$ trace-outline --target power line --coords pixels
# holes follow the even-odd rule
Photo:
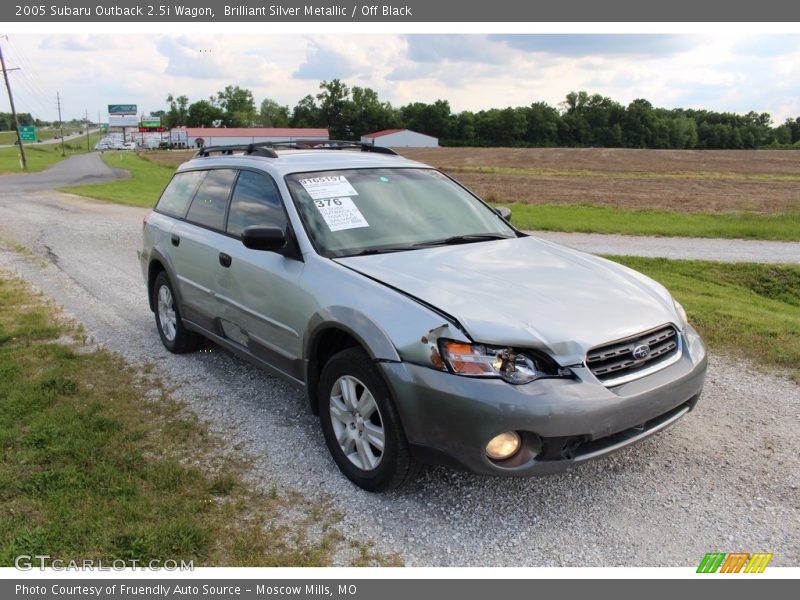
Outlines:
[[[22,76],[19,83],[25,88],[28,93],[29,99],[33,101],[44,114],[51,112],[49,108],[50,104],[46,99],[49,95],[44,91],[39,83],[41,79],[34,66],[19,46],[10,39],[8,41],[8,55],[11,60],[15,60],[22,68]]]
[[[59,123],[61,139],[62,157],[65,156],[64,137],[64,133],[62,117],[61,108],[62,110],[62,104],[60,94],[57,90],[57,104],[59,120]]]
[[[22,163],[23,169],[27,169],[27,160],[21,135],[11,88],[2,51],[2,45],[0,45],[0,66],[2,69],[7,90],[13,119],[15,125]],[[8,40],[7,36],[1,36]]]

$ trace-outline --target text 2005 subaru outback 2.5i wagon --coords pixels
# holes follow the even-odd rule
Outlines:
[[[190,351],[201,335],[304,387],[312,410],[319,413],[326,443],[341,471],[359,486],[376,492],[403,483],[419,462],[444,464],[487,475],[521,476],[552,473],[634,443],[670,425],[694,407],[702,390],[706,368],[706,349],[681,307],[660,284],[623,266],[526,235],[459,184],[437,170],[376,147],[326,143],[314,148],[277,149],[293,145],[208,148],[179,168],[145,222],[140,259],[161,340],[173,353]]]

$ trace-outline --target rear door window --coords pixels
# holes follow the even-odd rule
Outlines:
[[[273,225],[286,231],[287,219],[281,198],[276,186],[272,179],[250,171],[242,171],[237,180],[231,201],[231,205],[228,218],[227,231],[230,235],[240,236],[245,227],[256,225]]]
[[[216,169],[208,171],[195,194],[186,217],[190,221],[199,225],[220,231],[224,230],[227,204],[236,171],[232,169]]]
[[[187,171],[175,174],[170,182],[162,194],[156,206],[156,210],[161,213],[178,218],[183,218],[195,192],[206,173],[205,171]]]

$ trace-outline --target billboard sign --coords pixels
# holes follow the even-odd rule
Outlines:
[[[139,118],[135,115],[109,115],[109,123],[110,127],[139,127]]]
[[[156,117],[151,117],[141,121],[140,127],[145,128],[157,128],[161,126],[161,122],[160,118]]]
[[[133,114],[134,116],[137,112],[137,104],[108,104],[108,112],[111,116],[112,114],[121,115],[128,115]]]
[[[35,127],[31,126],[20,126],[19,131],[20,137],[23,142],[36,142],[36,131]]]

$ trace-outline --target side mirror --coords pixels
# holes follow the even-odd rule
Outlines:
[[[266,251],[281,250],[286,246],[287,241],[285,232],[281,228],[273,226],[259,226],[248,226],[242,231],[241,240],[244,246],[250,249]]]
[[[507,221],[510,221],[512,212],[510,208],[503,206],[494,209],[497,214]]]

